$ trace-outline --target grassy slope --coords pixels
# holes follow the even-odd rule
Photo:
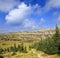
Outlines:
[[[33,48],[30,52],[29,50],[28,53],[24,53],[16,52],[16,55],[12,56],[12,52],[7,52],[3,54],[2,55],[6,58],[60,58],[60,56],[58,55],[48,55],[42,52],[34,50]],[[0,41],[0,48],[7,48],[14,45],[15,43],[17,45],[21,43],[18,41]],[[26,43],[25,41],[24,45],[28,47],[31,43]]]
[[[32,50],[27,53],[24,53],[16,52],[16,55],[12,56],[11,57],[12,53],[13,52],[3,54],[4,57],[7,58],[60,58],[60,56],[58,55],[48,55],[44,53],[39,51]]]

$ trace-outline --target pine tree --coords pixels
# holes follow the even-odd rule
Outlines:
[[[58,52],[60,55],[60,31],[56,25],[56,34],[55,32],[56,39],[56,43],[59,51]]]
[[[37,50],[40,50],[48,54],[54,54],[59,53],[60,55],[60,34],[58,26],[56,25],[55,33],[52,38],[49,38],[42,40],[38,43]]]
[[[53,37],[52,38],[54,41],[54,43],[52,47],[54,48],[53,50],[53,52],[55,48],[56,53],[60,53],[60,31],[57,25],[56,26],[55,33]]]
[[[58,26],[56,24],[55,35],[54,34],[53,38],[55,41],[56,43],[60,38],[60,32]]]

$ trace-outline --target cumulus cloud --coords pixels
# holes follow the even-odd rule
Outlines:
[[[29,17],[32,13],[33,12],[33,8],[32,10],[33,7],[36,8],[34,7],[36,6],[31,7],[33,6],[27,6],[25,3],[21,3],[18,7],[18,8],[11,10],[6,17],[7,18],[5,18],[7,23],[10,24],[15,25],[19,24],[20,27],[25,29],[26,30],[31,29],[29,28],[33,29],[36,29],[37,26],[35,21]]]
[[[41,8],[42,7],[38,6],[38,4],[36,4],[35,8],[36,9],[39,9],[35,12],[39,13],[39,14],[44,12],[53,8],[60,8],[60,0],[48,0],[48,1],[45,5],[45,6]],[[0,0],[0,11],[4,11],[4,12],[8,11],[12,9],[16,6],[20,4],[19,3],[21,3],[21,1],[19,2],[19,0]],[[36,8],[37,6],[39,7],[37,8]]]
[[[39,23],[35,23],[37,22],[34,20],[36,18],[31,19],[33,18],[29,16],[32,14],[34,15],[36,13],[32,13],[36,11],[36,9],[39,10],[36,8],[39,8],[39,5],[36,4],[35,6],[30,6],[32,5],[27,6],[25,3],[21,3],[18,7],[19,8],[16,8],[10,11],[6,17],[6,20],[8,24],[17,25],[18,23],[20,27],[24,30],[31,30],[29,29],[35,30],[39,28],[40,24],[44,23],[45,22],[43,18],[41,19]]]
[[[29,13],[30,15],[31,7],[26,5],[25,3],[21,3],[18,7],[18,8],[11,10],[7,16],[6,15],[6,19],[7,23],[15,24],[19,24],[19,23],[27,18],[28,18]]]
[[[22,30],[25,31],[29,31],[38,30],[44,25],[45,21],[45,19],[43,18],[41,18],[39,23],[35,23],[37,22],[31,19],[25,19],[25,21],[23,21],[24,26],[23,26]]]
[[[49,6],[55,8],[60,8],[60,0],[50,0],[51,1],[47,4],[51,5]]]
[[[46,12],[52,9],[52,8],[56,8],[54,9],[60,8],[60,0],[49,0],[43,8],[44,11]]]
[[[32,13],[32,15],[37,15],[35,16],[39,15],[39,16],[49,11],[53,8],[60,8],[60,2],[59,4],[60,0],[49,0],[44,7],[41,8],[40,5],[37,4],[32,6],[31,5],[27,6],[27,4],[23,3],[21,3],[18,7],[18,8],[13,9],[10,11],[6,17],[6,20],[8,24],[20,24],[20,26],[23,26],[25,28],[32,28],[33,29],[38,27],[44,23],[45,23],[45,21],[42,17],[40,20],[40,24],[36,24],[35,20],[34,22],[34,17],[32,21],[31,18],[29,17]],[[59,20],[58,19],[58,21],[59,21]]]
[[[0,0],[0,11],[6,12],[9,11],[17,5],[19,4],[19,1],[17,0]]]
[[[36,21],[29,19],[31,20],[26,19],[23,23],[24,23],[24,28],[28,28],[28,31],[31,27],[32,30],[35,30],[39,28],[41,24],[39,24],[44,22],[39,21],[41,22],[37,23],[36,22]]]
[[[60,8],[60,0],[48,0],[44,6],[42,7],[41,8],[39,4],[38,7],[39,8],[34,8],[38,10],[35,12],[36,14],[41,16],[42,15],[48,12],[52,9],[56,9]]]

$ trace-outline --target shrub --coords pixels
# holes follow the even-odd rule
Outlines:
[[[4,58],[4,57],[0,55],[0,58]]]
[[[16,52],[14,52],[13,51],[12,56],[16,55]]]
[[[1,47],[0,49],[0,54],[4,53],[3,52],[3,49]]]

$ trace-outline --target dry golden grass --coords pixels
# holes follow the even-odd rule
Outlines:
[[[7,48],[11,46],[14,46],[15,43],[17,47],[19,45],[17,44],[21,44],[21,42],[17,41],[8,41],[0,40],[0,48]],[[31,43],[32,44],[33,43],[24,42],[24,44],[23,42],[24,46],[28,47]]]
[[[30,51],[28,50],[28,53],[26,53],[16,52],[16,55],[12,56],[12,52],[7,52],[3,54],[2,55],[6,58],[39,58],[40,57],[41,58],[60,58],[60,56],[58,55],[48,55],[40,51],[35,51],[37,50],[33,49]],[[15,43],[17,45],[21,43],[22,42],[16,41],[4,41],[0,40],[0,48],[4,48],[2,49],[7,48],[11,46],[14,46]],[[33,43],[24,42],[24,44],[27,48],[28,49],[28,46]],[[39,55],[39,57],[37,56]]]

